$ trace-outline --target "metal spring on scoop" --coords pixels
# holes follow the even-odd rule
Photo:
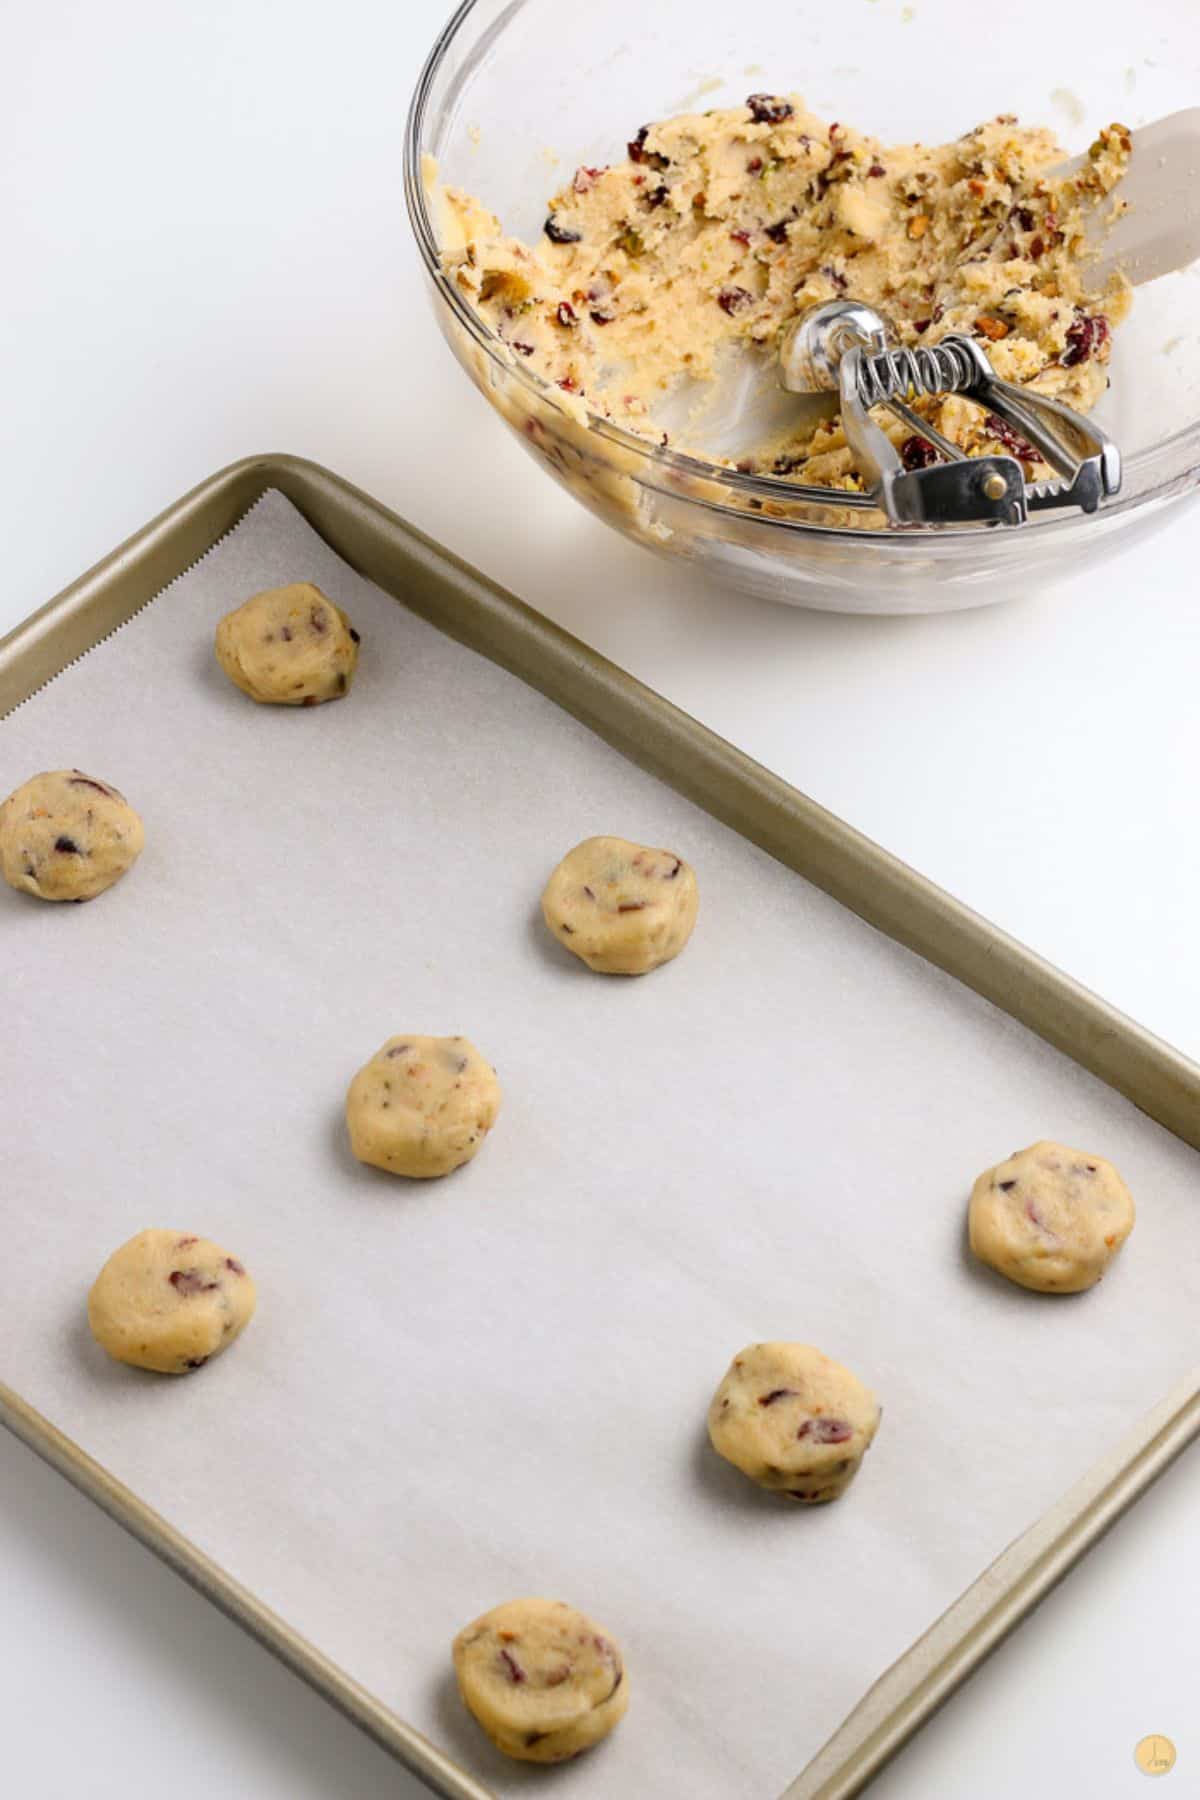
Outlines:
[[[969,355],[961,346],[951,340],[939,345],[885,350],[862,356],[858,369],[858,393],[863,406],[869,408],[892,401],[964,391],[977,379],[977,371]]]
[[[1120,453],[1103,431],[1050,395],[1000,380],[982,346],[973,338],[952,334],[936,344],[905,348],[889,347],[887,322],[872,308],[848,297],[824,303],[797,316],[782,335],[779,348],[782,388],[800,395],[838,395],[843,431],[869,500],[884,510],[891,524],[1022,524],[1031,509],[1076,506],[1089,513],[1120,490]],[[1023,437],[1056,477],[1027,486],[1017,455],[970,455],[913,409],[909,401],[958,394],[984,412],[992,429],[998,424]],[[887,407],[922,448],[913,468],[871,415],[878,406]],[[822,489],[805,489],[806,498],[821,494]]]

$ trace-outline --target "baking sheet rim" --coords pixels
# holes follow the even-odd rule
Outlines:
[[[331,472],[297,457],[270,453],[233,463],[197,486],[0,641],[0,719],[123,625],[219,542],[270,488],[280,490],[351,565],[439,627],[548,695],[637,762],[882,930],[1002,1007],[1194,1147],[1200,1147],[1200,1069],[842,822]],[[1200,1375],[1197,1370],[1145,1418],[1124,1441],[1004,1552],[873,1686],[780,1800],[851,1800],[1200,1432]],[[493,1800],[483,1786],[328,1659],[1,1382],[0,1422],[446,1800]]]

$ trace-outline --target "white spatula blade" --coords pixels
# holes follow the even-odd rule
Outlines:
[[[1129,204],[1123,215],[1111,224],[1107,202],[1095,210],[1087,234],[1099,254],[1096,270],[1101,282],[1120,269],[1135,287],[1183,269],[1200,259],[1200,108],[1190,108],[1133,131],[1129,169],[1115,193]],[[1083,167],[1087,158],[1082,156],[1054,171],[1054,176],[1070,176]]]

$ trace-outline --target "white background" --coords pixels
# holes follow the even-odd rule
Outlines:
[[[334,13],[300,2],[211,0],[203,9],[119,0],[14,4],[7,11],[0,156],[4,251],[0,306],[5,431],[0,439],[5,521],[0,628],[14,623],[196,480],[249,450],[288,449],[334,466],[1184,1049],[1200,1052],[1200,974],[1193,921],[1200,863],[1196,819],[1199,514],[1180,512],[1151,544],[1099,574],[974,615],[890,622],[815,617],[736,599],[623,543],[544,481],[450,362],[428,314],[402,214],[398,169],[403,109],[420,59],[444,13],[444,0],[344,0]],[[0,1443],[0,1660],[6,1788],[38,1800],[114,1797],[167,1777],[180,1800],[225,1793],[283,1800],[416,1793],[387,1761],[8,1438]],[[890,1800],[1072,1795],[1073,1742],[1085,1734],[1111,1750],[1088,1800],[1143,1792],[1131,1749],[1149,1731],[1171,1734],[1181,1757],[1166,1792],[1200,1792],[1196,1636],[1189,1603],[1200,1573],[1200,1466],[1179,1466],[876,1786]]]

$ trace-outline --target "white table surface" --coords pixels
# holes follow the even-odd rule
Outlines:
[[[1200,839],[1196,829],[1199,511],[1170,517],[1152,543],[1096,574],[979,614],[897,621],[812,616],[735,598],[622,542],[545,481],[453,366],[428,313],[402,216],[399,139],[408,91],[447,0],[344,0],[333,14],[307,0],[209,0],[202,9],[147,0],[46,0],[8,9],[0,155],[5,253],[0,308],[6,430],[0,438],[5,520],[0,630],[8,628],[197,480],[243,453],[275,448],[312,456],[353,479],[1163,1035],[1200,1053],[1200,960],[1194,954]],[[0,1435],[0,1685],[4,1698],[4,1790],[36,1800],[108,1800],[167,1779],[178,1800],[225,1794],[272,1800],[418,1794],[413,1782],[11,1439]],[[1200,1576],[1200,1460],[1182,1462],[876,1784],[888,1800],[1141,1794],[1132,1748],[1151,1731],[1171,1735],[1180,1755],[1167,1792],[1200,1792],[1197,1637],[1189,1600]]]

